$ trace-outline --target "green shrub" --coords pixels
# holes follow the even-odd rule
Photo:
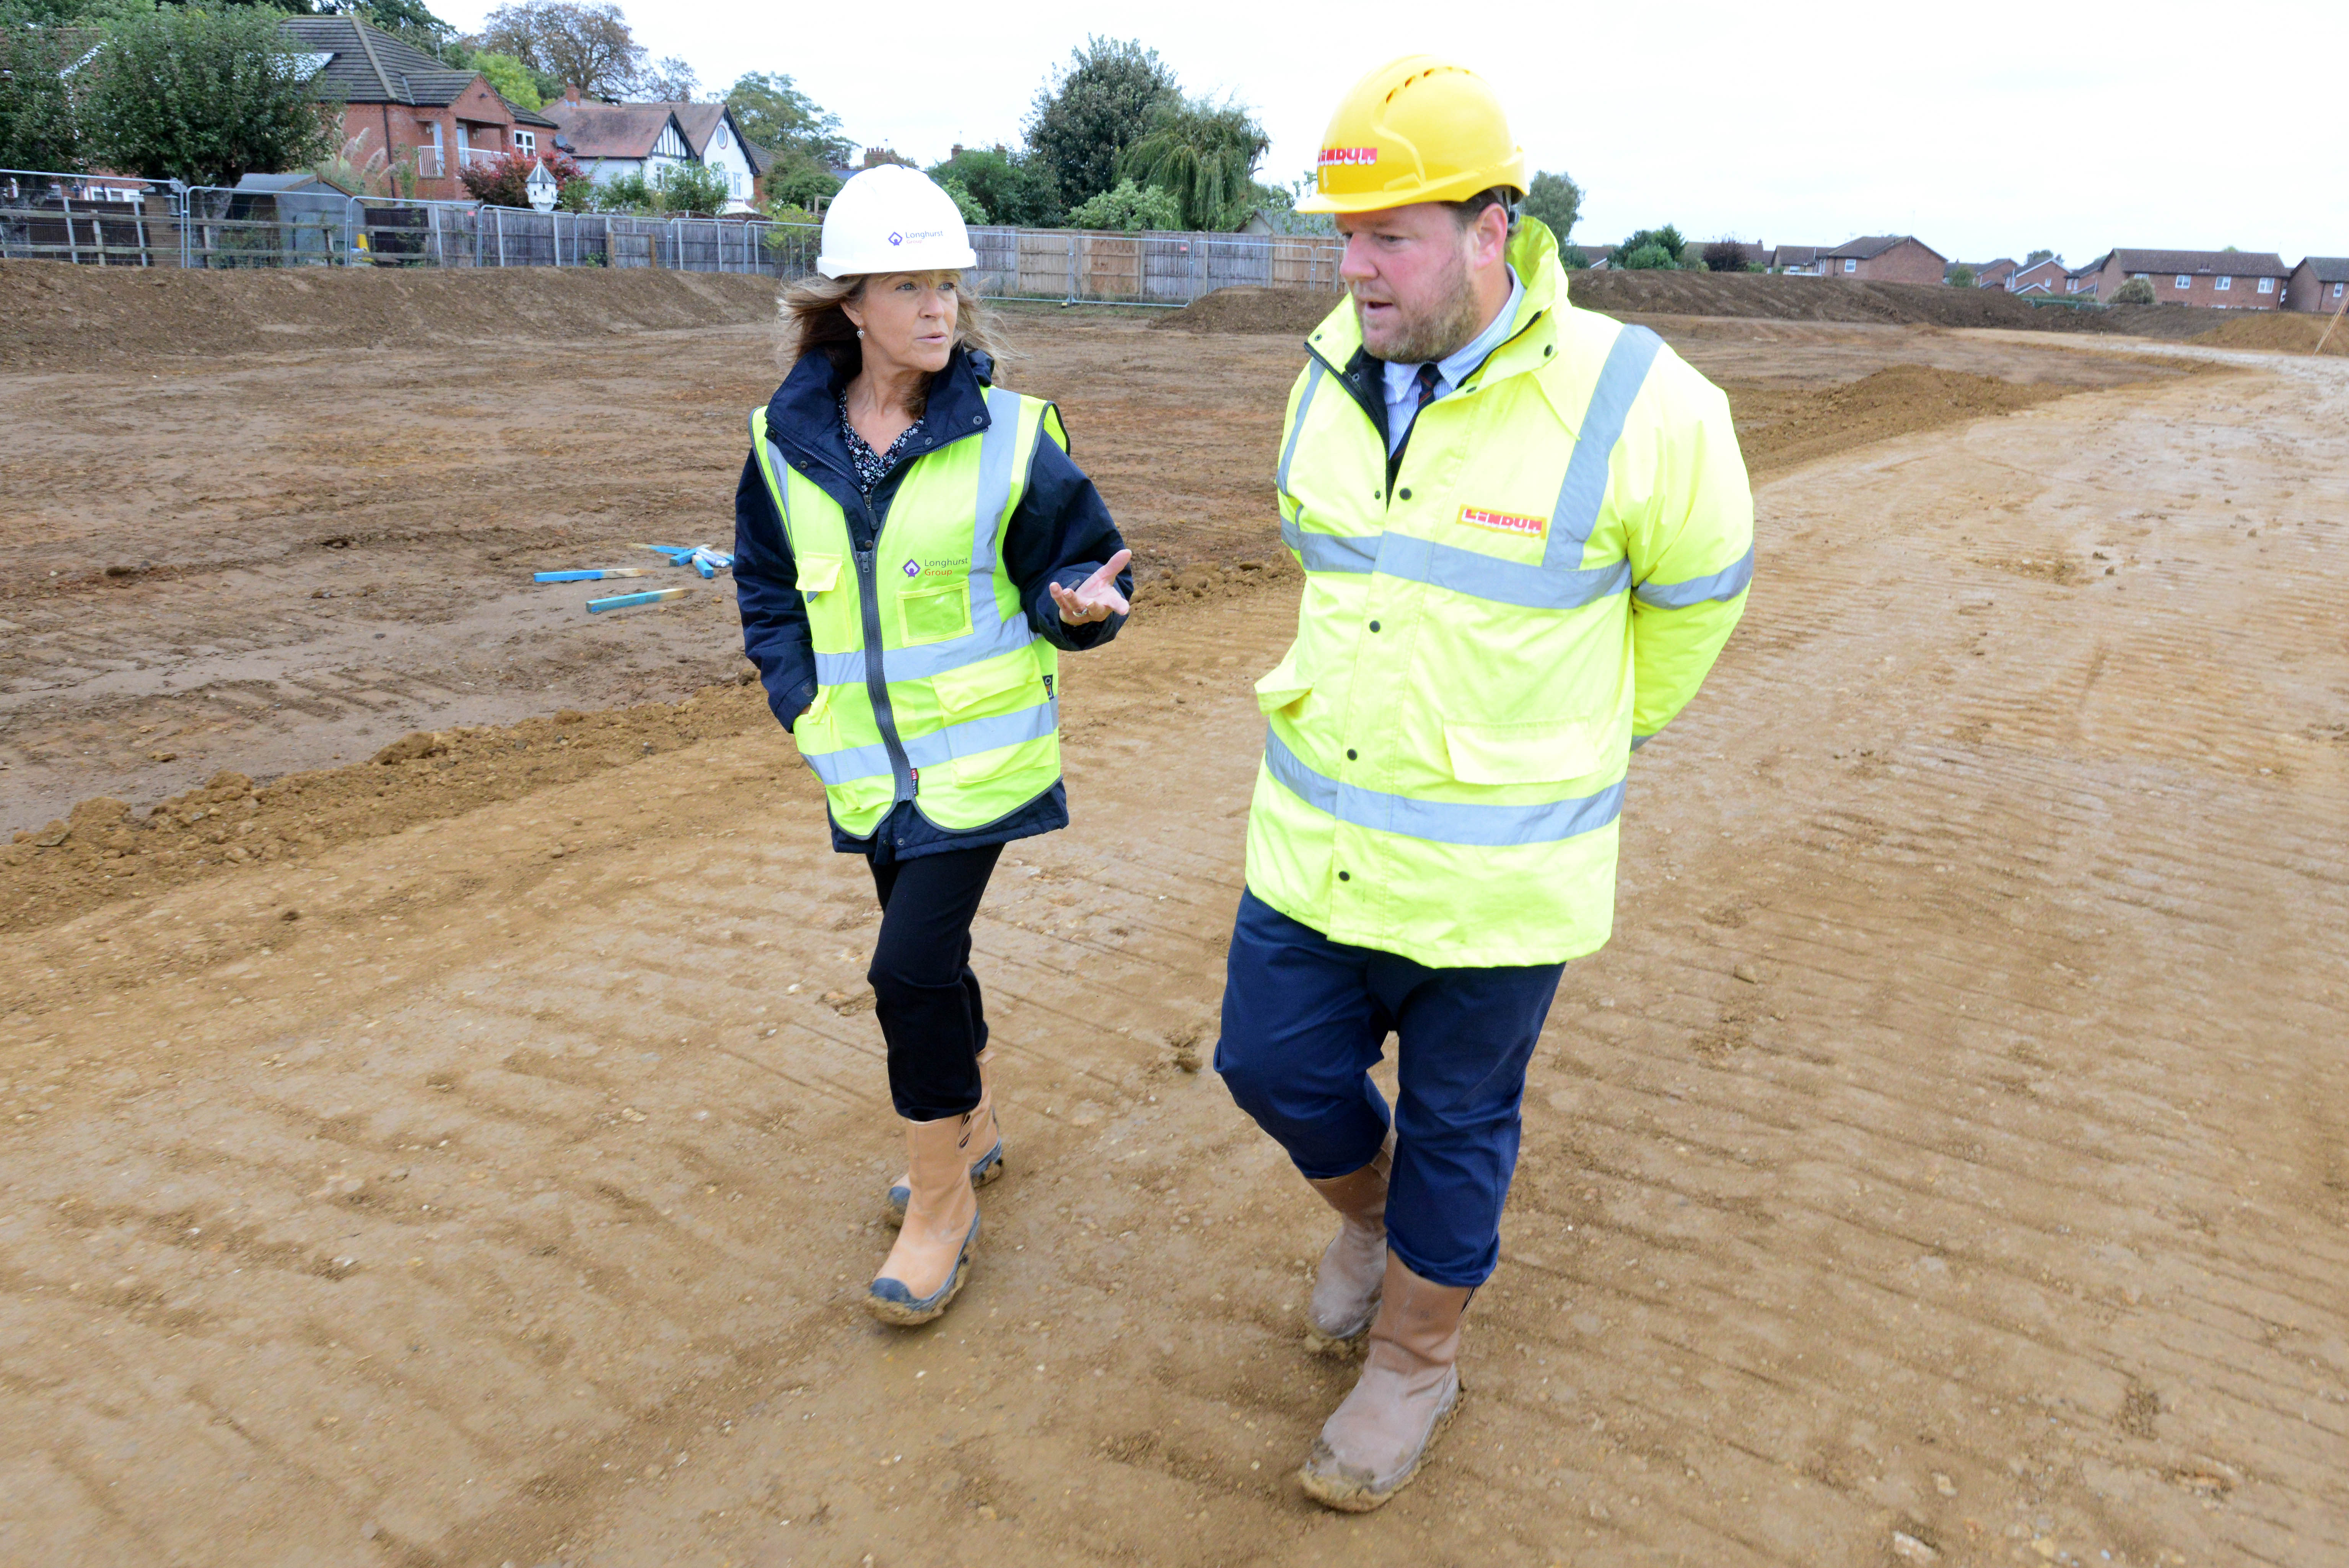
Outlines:
[[[1612,264],[1615,267],[1627,270],[1676,270],[1680,264],[1671,252],[1662,245],[1651,241],[1618,256]]]
[[[1068,212],[1069,225],[1075,228],[1130,232],[1177,230],[1181,222],[1180,207],[1174,194],[1154,187],[1137,187],[1132,180],[1126,180]]]
[[[1954,287],[1970,288],[1977,286],[1978,278],[1973,269],[1963,265],[1960,265],[1951,269],[1945,280],[1948,285]]]
[[[2130,278],[2123,283],[2115,292],[2109,303],[2131,305],[2152,305],[2157,303],[2157,296],[2150,280],[2144,278]]]

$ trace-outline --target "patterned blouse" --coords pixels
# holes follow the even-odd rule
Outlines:
[[[845,396],[840,400],[840,420],[842,433],[854,470],[856,483],[861,493],[869,498],[888,475],[907,460],[907,450],[923,428],[923,421],[918,419],[895,440],[885,453],[876,453],[854,428],[848,416]]]

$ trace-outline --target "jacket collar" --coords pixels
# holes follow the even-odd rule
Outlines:
[[[840,398],[846,382],[824,353],[802,355],[771,400],[767,412],[767,433],[787,452],[816,458],[845,472],[849,467],[846,447],[840,434]],[[990,356],[957,345],[946,367],[933,378],[920,431],[908,451],[916,459],[966,436],[984,432],[990,421],[985,393],[994,369]]]
[[[1508,337],[1465,385],[1474,386],[1540,366],[1546,358],[1540,349],[1553,339],[1550,331],[1530,331],[1566,303],[1567,284],[1554,236],[1537,219],[1522,216],[1506,256],[1524,288]],[[1375,387],[1379,373],[1361,348],[1359,322],[1350,298],[1345,298],[1308,335],[1307,348],[1351,381],[1359,379],[1365,388]]]

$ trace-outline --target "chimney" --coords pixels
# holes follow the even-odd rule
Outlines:
[[[965,151],[963,144],[957,142],[952,144],[950,150],[950,161],[960,157]]]
[[[574,83],[566,83],[564,91],[563,99],[565,103],[576,105],[584,101],[584,95],[580,87]]]

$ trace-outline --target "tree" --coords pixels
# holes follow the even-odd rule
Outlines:
[[[1061,201],[1079,204],[1111,190],[1117,182],[1119,156],[1145,132],[1154,110],[1180,96],[1173,70],[1140,42],[1089,37],[1085,48],[1071,51],[1070,66],[1039,89],[1024,129],[1028,145],[1050,174]]]
[[[987,210],[954,176],[948,175],[936,182],[955,203],[959,213],[967,224],[987,224],[989,221]]]
[[[823,166],[808,161],[801,161],[788,166],[777,165],[767,175],[766,186],[771,202],[784,204],[810,212],[836,193],[843,182]]]
[[[2126,280],[2115,292],[2110,302],[2116,305],[2152,305],[2158,302],[2152,284],[2148,279],[2137,277]]]
[[[560,150],[532,153],[511,149],[489,162],[469,162],[459,169],[459,178],[469,194],[484,204],[519,208],[531,206],[527,184],[533,171],[542,164],[557,182],[559,190],[587,179],[584,169]]]
[[[827,160],[845,161],[853,149],[842,133],[837,116],[826,111],[795,86],[793,78],[781,73],[744,73],[723,96],[744,136],[754,144],[776,153],[780,161],[796,156],[819,163]]]
[[[538,78],[523,61],[512,56],[489,51],[472,52],[468,64],[486,78],[492,88],[516,107],[531,110],[541,109],[546,100],[540,88]]]
[[[1182,213],[1174,195],[1155,187],[1141,188],[1128,179],[1070,210],[1067,216],[1071,228],[1131,232],[1179,229]]]
[[[1954,287],[1970,288],[1977,286],[1978,277],[1972,267],[1960,264],[1951,268],[1945,280],[1948,285]]]
[[[56,33],[18,28],[0,36],[0,168],[79,173],[83,168],[82,138],[64,67],[71,64],[68,48]]]
[[[1685,240],[1674,225],[1667,224],[1656,229],[1639,230],[1615,249],[1610,257],[1610,265],[1617,267],[1640,268],[1678,268],[1684,265]],[[1649,251],[1660,252],[1662,259],[1636,260]]]
[[[305,4],[301,0],[271,0],[281,9],[296,13],[348,14],[413,46],[438,55],[456,38],[456,29],[432,13],[421,0],[315,0],[315,4]]]
[[[2056,254],[2051,249],[2033,249],[2028,253],[2023,265],[2027,267],[2053,258]]]
[[[1174,197],[1181,215],[1179,227],[1219,233],[1237,228],[1257,207],[1254,171],[1270,142],[1249,109],[1236,101],[1203,99],[1164,101],[1153,110],[1144,133],[1120,155],[1118,171],[1139,184],[1162,189]]]
[[[1702,253],[1702,260],[1706,269],[1717,273],[1743,272],[1749,268],[1748,252],[1744,244],[1724,236],[1706,244]]]
[[[1624,270],[1672,270],[1681,266],[1679,261],[1661,244],[1651,241],[1644,244],[1620,249],[1611,264],[1614,267]]]
[[[218,13],[170,5],[121,26],[90,65],[87,128],[93,159],[123,172],[201,185],[233,185],[247,172],[275,172],[305,168],[333,156],[341,142],[342,105],[314,97],[309,84],[316,67],[278,26],[282,13],[261,5]]]
[[[1050,173],[1035,157],[1012,154],[1003,147],[987,150],[963,149],[926,171],[942,184],[950,179],[957,182],[989,213],[989,222],[1009,226],[1042,228],[1058,227],[1065,213]]]
[[[1582,191],[1563,172],[1535,172],[1529,182],[1529,189],[1521,204],[1521,212],[1540,221],[1552,234],[1561,246],[1566,244],[1578,220]]]
[[[489,14],[481,34],[467,41],[475,47],[514,57],[530,68],[598,98],[617,99],[626,95],[644,64],[646,50],[636,43],[616,4],[590,5],[579,0],[515,0]]]
[[[664,165],[649,177],[639,171],[623,174],[595,187],[593,196],[596,208],[609,213],[715,214],[733,199],[724,173],[698,162]]]
[[[642,99],[657,102],[687,102],[692,100],[699,86],[697,75],[683,59],[672,57],[661,59],[649,67],[640,70],[630,84],[631,90]]]

